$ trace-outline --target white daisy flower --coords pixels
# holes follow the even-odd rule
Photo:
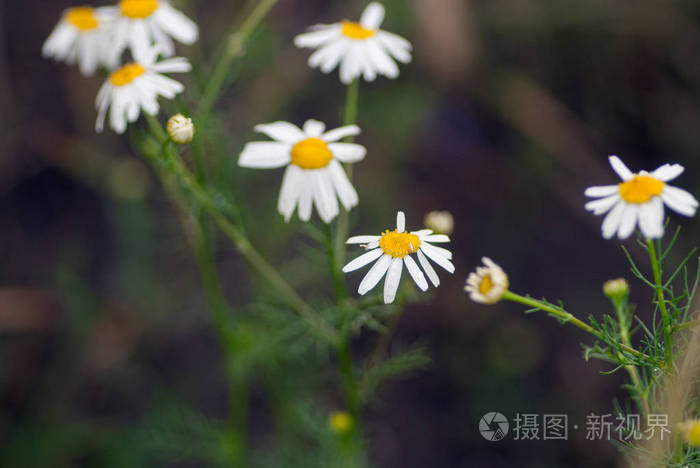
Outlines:
[[[117,6],[106,8],[114,19],[114,25],[112,43],[112,61],[117,64],[122,53],[127,47],[131,49],[132,56],[136,57],[144,54],[153,47],[158,47],[165,57],[172,57],[175,53],[174,39],[186,45],[191,45],[197,41],[199,34],[199,28],[194,22],[181,12],[170,5],[169,0],[120,0]]]
[[[411,255],[415,253],[421,266],[435,287],[439,286],[440,281],[428,258],[452,274],[455,269],[451,262],[452,253],[446,249],[432,245],[431,243],[445,243],[450,241],[449,236],[442,234],[435,234],[429,229],[411,232],[405,232],[405,216],[403,212],[397,212],[396,229],[392,231],[386,230],[380,236],[366,235],[352,237],[347,240],[346,244],[363,244],[367,252],[351,261],[343,268],[343,272],[347,273],[363,267],[372,262],[376,261],[359,285],[358,294],[363,295],[375,287],[385,275],[384,288],[384,302],[388,304],[395,300],[404,264],[418,287],[423,291],[428,290],[428,284],[423,273]]]
[[[493,304],[501,300],[502,297],[509,287],[509,281],[507,276],[503,270],[488,257],[483,257],[482,261],[485,266],[481,267],[477,267],[476,272],[472,272],[467,279],[465,287],[465,291],[470,294],[470,299],[476,302],[486,304]]]
[[[617,185],[597,186],[587,188],[584,195],[598,199],[585,204],[586,210],[591,211],[596,215],[607,213],[602,225],[603,238],[609,239],[617,233],[618,239],[626,239],[632,234],[637,224],[645,237],[651,239],[662,237],[664,232],[664,204],[681,215],[691,217],[695,215],[699,202],[687,191],[671,186],[665,183],[678,177],[684,170],[683,166],[676,164],[665,164],[650,173],[643,171],[633,174],[617,156],[610,156],[609,161],[613,169],[623,181]]]
[[[133,122],[137,120],[141,109],[149,115],[156,115],[160,109],[156,98],[161,96],[171,99],[184,90],[184,86],[179,82],[165,76],[161,73],[176,73],[187,72],[191,70],[191,64],[184,58],[173,58],[155,63],[159,50],[153,49],[148,54],[138,61],[127,64],[112,72],[99,91],[96,100],[98,115],[96,123],[96,132],[102,132],[108,108],[110,112],[110,126],[116,132],[121,134],[126,130],[127,122]]]
[[[243,167],[265,169],[287,166],[282,182],[278,204],[278,210],[288,222],[297,206],[299,218],[306,222],[311,218],[312,201],[320,217],[326,223],[330,223],[339,213],[338,198],[347,211],[358,204],[358,195],[348,178],[341,163],[355,163],[365,158],[366,150],[362,145],[337,142],[345,137],[360,134],[359,127],[352,125],[338,128],[324,133],[326,124],[315,120],[307,120],[302,129],[288,122],[281,121],[268,124],[256,125],[255,130],[272,138],[273,142],[251,142],[246,144],[239,158],[238,164]]]
[[[78,63],[79,69],[83,75],[92,75],[100,65],[107,65],[109,61],[107,46],[107,31],[109,27],[109,16],[103,8],[77,7],[67,9],[58,23],[43,45],[42,50],[42,55],[60,61],[64,61],[70,64]]]
[[[351,83],[355,78],[363,76],[366,81],[373,81],[378,74],[394,79],[399,76],[399,69],[394,60],[404,63],[410,63],[412,46],[407,40],[397,35],[379,29],[385,14],[385,9],[381,4],[373,2],[366,7],[359,22],[343,21],[334,24],[312,26],[311,31],[297,36],[294,41],[296,47],[318,49],[309,57],[309,65],[313,68],[319,67],[322,72],[329,73],[340,64],[340,79],[345,84]]]

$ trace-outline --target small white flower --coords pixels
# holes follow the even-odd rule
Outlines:
[[[650,173],[643,171],[633,174],[617,156],[609,156],[609,162],[623,182],[615,185],[589,187],[585,192],[585,196],[599,198],[584,205],[587,211],[591,211],[596,215],[607,213],[602,225],[603,238],[609,239],[617,233],[618,239],[626,239],[632,234],[637,224],[645,238],[653,239],[662,237],[664,232],[664,204],[681,215],[691,217],[695,215],[699,202],[687,191],[671,186],[665,183],[678,177],[684,170],[683,166],[676,164],[665,164]]]
[[[199,28],[194,22],[181,12],[170,5],[168,0],[121,0],[116,7],[105,7],[114,20],[112,44],[112,62],[117,64],[122,53],[127,47],[131,49],[132,56],[136,57],[141,56],[153,47],[158,48],[165,57],[172,57],[175,53],[174,39],[186,45],[191,45],[197,41],[199,34]]]
[[[190,142],[193,140],[195,129],[191,118],[186,118],[183,114],[179,113],[170,118],[167,124],[167,128],[170,139],[174,142],[180,144],[185,144]]]
[[[107,31],[109,27],[109,17],[104,8],[77,7],[67,9],[58,23],[42,47],[42,55],[60,61],[64,61],[70,64],[78,63],[79,69],[83,75],[92,75],[100,65],[106,65],[110,62],[107,47]]]
[[[96,99],[96,105],[98,113],[96,124],[96,132],[102,132],[108,108],[110,112],[110,126],[116,132],[121,134],[126,130],[127,122],[133,122],[138,119],[141,109],[149,115],[156,115],[160,109],[156,98],[161,96],[171,99],[184,90],[184,86],[179,82],[165,76],[160,73],[174,73],[187,72],[191,70],[191,64],[184,58],[173,58],[155,63],[158,51],[154,49],[141,59],[123,66],[112,73],[100,89]]]
[[[427,213],[424,219],[424,223],[426,227],[438,233],[450,235],[454,229],[454,219],[452,214],[448,211],[432,211]]]
[[[339,214],[338,198],[347,211],[358,204],[358,195],[348,178],[341,163],[355,163],[365,158],[366,150],[362,145],[347,143],[338,143],[341,138],[360,134],[360,128],[354,125],[342,127],[326,132],[324,123],[314,120],[307,120],[302,129],[290,123],[281,121],[268,124],[256,125],[255,130],[276,140],[272,142],[251,142],[246,144],[239,158],[238,164],[243,167],[265,169],[287,166],[283,177],[278,204],[278,210],[288,222],[297,206],[299,218],[306,222],[311,218],[312,201],[320,217],[327,224]]]
[[[334,24],[313,26],[309,32],[298,35],[294,40],[296,47],[318,49],[309,57],[309,65],[313,68],[319,67],[322,72],[329,73],[340,64],[340,79],[345,84],[350,84],[356,77],[363,76],[366,81],[373,81],[378,74],[394,79],[399,76],[399,69],[394,60],[404,63],[410,63],[412,46],[407,40],[397,35],[379,29],[385,14],[385,9],[381,4],[373,2],[366,7],[359,22],[343,21]]]
[[[501,300],[504,293],[508,290],[509,284],[508,278],[504,271],[488,257],[483,257],[482,261],[485,266],[481,267],[477,267],[476,272],[472,272],[467,279],[465,287],[465,291],[470,294],[470,298],[475,302],[486,304],[493,304]]]
[[[405,216],[403,212],[397,212],[396,229],[392,231],[387,230],[378,236],[371,235],[355,236],[347,240],[346,244],[363,244],[367,252],[354,259],[343,268],[343,272],[348,273],[363,267],[372,262],[376,262],[360,283],[358,293],[362,296],[375,287],[385,275],[384,288],[384,303],[390,303],[394,301],[401,277],[404,264],[415,283],[422,291],[426,291],[429,287],[424,275],[411,255],[416,254],[419,263],[435,287],[439,287],[440,281],[428,258],[449,272],[454,273],[454,267],[451,262],[452,253],[446,249],[432,245],[431,243],[445,243],[451,241],[447,235],[435,234],[429,229],[411,232],[405,232]]]

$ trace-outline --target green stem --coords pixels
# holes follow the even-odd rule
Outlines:
[[[341,270],[346,260],[346,247],[345,243],[348,237],[349,229],[349,212],[341,207],[337,223],[337,229],[335,239],[335,258],[336,264],[335,269]],[[359,89],[360,79],[355,79],[347,88],[344,116],[344,126],[352,125],[356,124],[359,104]],[[346,164],[345,169],[349,179],[352,183],[353,175],[353,168],[351,164]],[[345,143],[350,143],[354,142],[354,136],[349,136],[344,139]]]
[[[636,392],[638,400],[644,415],[648,415],[650,411],[646,392],[643,388],[637,366],[630,364],[624,366],[629,375]],[[623,301],[617,301],[615,308],[617,312],[621,343],[631,348],[631,340],[629,332],[629,327],[627,311],[627,299]],[[618,357],[624,361],[624,355],[618,352]]]
[[[539,310],[544,311],[566,323],[570,323],[587,332],[604,342],[608,342],[602,334],[589,325],[583,322],[568,312],[562,309],[554,307],[535,299],[517,294],[507,290],[503,295],[502,299],[523,304]],[[615,343],[623,350],[638,357],[650,360],[651,358],[645,354],[640,352],[628,345],[621,343]]]
[[[246,19],[243,22],[237,32],[231,34],[227,40],[223,51],[212,74],[207,87],[204,92],[197,109],[196,116],[200,117],[208,115],[217,99],[224,84],[230,68],[234,60],[243,54],[247,43],[254,31],[264,18],[272,7],[277,3],[277,0],[261,0]]]
[[[347,295],[342,270],[337,261],[336,249],[334,247],[332,230],[330,224],[324,224],[324,231],[326,235],[327,244],[326,246],[329,259],[329,264],[331,272],[337,304],[341,304],[346,299]]]
[[[349,412],[353,418],[353,428],[356,429],[359,425],[359,416],[360,412],[359,403],[359,394],[355,376],[350,344],[350,335],[343,333],[337,350],[339,362],[340,371],[347,402]]]
[[[652,239],[647,239],[647,245],[654,278],[655,290],[658,305],[661,313],[664,339],[664,348],[667,368],[671,370],[673,362],[673,340],[669,314],[666,305],[664,294],[664,289],[661,277],[661,266],[658,260],[654,243]]]

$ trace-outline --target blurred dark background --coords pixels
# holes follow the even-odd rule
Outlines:
[[[541,314],[526,315],[515,305],[477,306],[462,292],[464,278],[485,254],[508,271],[513,291],[562,300],[579,316],[600,315],[608,306],[600,288],[605,279],[631,275],[618,243],[601,239],[599,219],[583,211],[585,187],[617,181],[605,158],[616,153],[635,171],[674,161],[687,167],[677,184],[696,194],[700,193],[700,3],[695,1],[389,0],[384,28],[408,38],[415,47],[414,63],[401,67],[401,78],[361,85],[359,119],[369,156],[354,169],[361,203],[352,216],[352,233],[371,233],[392,226],[397,208],[406,211],[409,227],[418,228],[428,210],[450,210],[457,221],[452,243],[457,271],[420,303],[407,306],[391,349],[422,344],[433,362],[427,368],[384,384],[366,417],[367,451],[376,467],[616,467],[622,458],[611,442],[585,440],[585,415],[613,413],[613,400],[626,401],[622,374],[602,375],[611,366],[583,361],[580,343],[590,338]],[[83,78],[76,69],[40,58],[41,46],[69,1],[0,1],[0,356],[0,462],[4,466],[211,466],[204,457],[211,430],[229,410],[221,359],[194,258],[175,211],[151,171],[124,136],[94,134],[94,97],[103,77]],[[313,117],[339,127],[344,94],[336,73],[326,76],[305,66],[310,52],[294,48],[292,38],[311,24],[358,17],[365,2],[280,0],[253,38],[218,106],[219,125],[205,130],[223,140],[210,148],[208,164],[218,169],[217,185],[234,189],[255,244],[294,282],[324,277],[325,261],[315,256],[297,221],[286,226],[274,210],[282,172],[238,170],[236,157],[257,123],[283,119],[300,124]],[[249,386],[250,446],[260,454],[285,452],[276,402],[293,399],[297,409],[318,413],[319,420],[342,404],[332,366],[321,372],[302,357],[312,351],[290,348],[261,363]],[[207,67],[222,37],[256,2],[173,2],[201,25],[201,40],[193,47],[179,50],[195,63],[195,71],[183,80],[192,90],[206,83]],[[478,420],[489,410],[504,413],[568,414],[572,429],[568,441],[485,441],[478,432]],[[235,251],[221,238],[216,260],[229,302],[242,309],[260,289]],[[677,256],[698,240],[699,222],[672,215],[671,225],[683,224]],[[367,354],[373,334],[366,332],[355,341],[357,357]],[[632,282],[633,298],[647,305],[651,293]],[[281,375],[290,383],[275,395],[266,382]],[[183,454],[172,447],[200,438],[202,443]],[[319,377],[311,390],[300,388],[309,375]],[[277,460],[259,466],[298,466]],[[644,305],[638,315],[649,321],[651,311]],[[315,445],[299,443],[313,459]],[[353,289],[362,275],[346,278]],[[308,294],[328,290],[322,282]],[[191,106],[186,97],[177,106]]]

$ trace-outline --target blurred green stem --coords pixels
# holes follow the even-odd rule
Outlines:
[[[664,347],[667,370],[672,369],[673,363],[673,340],[669,314],[666,305],[664,294],[664,288],[661,277],[661,267],[656,252],[656,247],[653,240],[647,238],[647,248],[653,273],[656,297],[659,308],[661,313],[664,339]]]
[[[165,165],[165,170],[177,177],[180,183],[191,195],[200,208],[206,211],[220,230],[226,235],[238,251],[279,294],[282,299],[321,337],[333,344],[338,344],[338,333],[302,299],[280,274],[264,258],[252,245],[241,229],[229,221],[206,190],[193,178],[191,173],[167,141],[167,135],[156,118],[149,115],[148,121],[153,133],[163,146],[163,158],[160,159],[154,155],[147,154],[154,165]]]
[[[260,0],[256,6],[250,14],[243,22],[236,32],[230,35],[227,40],[221,55],[200,101],[195,115],[198,117],[207,116],[213,107],[225,82],[230,68],[234,60],[243,54],[247,43],[256,28],[266,16],[269,11],[277,2],[277,0]]]
[[[564,323],[570,323],[587,332],[604,342],[609,343],[602,334],[589,325],[575,317],[572,314],[561,308],[555,307],[546,303],[532,298],[519,295],[510,291],[507,291],[503,294],[502,299],[526,305],[535,309],[541,310],[548,313],[559,320]],[[625,351],[640,358],[651,360],[649,356],[636,350],[630,346],[623,343],[616,343],[616,346]]]
[[[327,245],[326,245],[334,288],[336,299],[336,303],[341,304],[347,296],[347,292],[345,286],[342,269],[337,260],[337,250],[334,246],[332,229],[330,224],[323,223],[324,225],[324,230],[326,237]]]
[[[637,366],[630,364],[624,366],[630,377],[631,382],[635,389],[639,404],[645,415],[649,415],[650,411],[648,400],[648,392],[643,388]],[[615,302],[615,307],[618,318],[619,331],[622,344],[631,348],[631,342],[629,330],[629,319],[627,299]],[[619,358],[624,362],[625,359],[623,353],[619,353]]]
[[[349,212],[341,207],[337,223],[337,229],[335,239],[335,253],[336,269],[341,270],[344,265],[346,257],[346,247],[345,243],[348,237],[349,229]],[[355,125],[357,120],[359,97],[359,85],[360,81],[358,77],[347,88],[344,116],[344,126]],[[345,169],[349,179],[352,183],[353,175],[353,168],[351,164],[346,164]],[[347,143],[354,143],[354,136],[348,136],[343,140]]]

